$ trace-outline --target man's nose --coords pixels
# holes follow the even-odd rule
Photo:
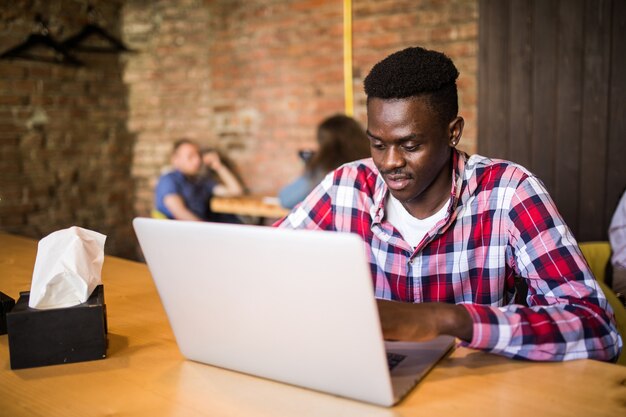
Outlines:
[[[395,146],[391,146],[387,148],[383,158],[382,165],[383,171],[392,171],[399,168],[403,167],[405,165],[405,161],[400,151]]]

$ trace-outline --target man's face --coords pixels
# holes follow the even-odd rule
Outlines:
[[[197,175],[200,171],[202,164],[200,153],[198,147],[192,144],[185,143],[178,147],[172,158],[172,162],[173,166],[184,174],[192,176]]]
[[[368,125],[367,131],[373,160],[393,196],[401,202],[409,212],[418,218],[422,218],[438,205],[444,201],[450,192],[451,173],[449,167],[451,148],[460,138],[462,127],[462,119],[458,118],[449,125],[441,122],[434,111],[428,106],[425,98],[414,97],[405,99],[388,99],[370,98],[367,105]],[[460,131],[453,129],[455,122],[460,120]]]

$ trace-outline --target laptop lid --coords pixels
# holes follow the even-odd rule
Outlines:
[[[137,218],[132,222],[182,354],[192,360],[363,401],[389,406],[395,403],[365,249],[360,237],[354,234],[288,230],[255,226],[189,222]]]

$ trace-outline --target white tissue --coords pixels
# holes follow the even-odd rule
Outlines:
[[[37,255],[34,268],[29,301],[29,307],[39,309],[46,309],[68,307],[80,304],[86,301],[94,290],[101,282],[101,273],[104,256],[104,247],[106,236],[97,232],[74,226],[69,228],[54,232],[39,241]]]

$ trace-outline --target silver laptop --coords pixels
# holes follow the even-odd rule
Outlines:
[[[399,401],[454,345],[454,337],[441,337],[427,343],[384,342],[382,336],[365,247],[360,237],[354,234],[288,230],[257,226],[205,223],[135,218],[133,225],[182,354],[188,359],[245,373],[379,405],[390,406]]]

